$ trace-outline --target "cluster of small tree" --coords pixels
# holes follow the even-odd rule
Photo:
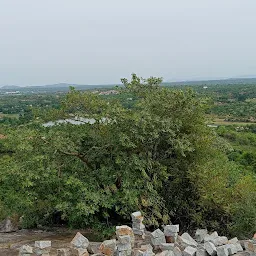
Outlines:
[[[123,79],[124,87],[117,98],[106,98],[90,93],[71,90],[63,101],[61,108],[36,112],[36,123],[5,129],[5,137],[0,140],[0,213],[3,219],[6,215],[18,214],[23,217],[23,225],[30,227],[54,224],[57,216],[68,225],[81,227],[101,224],[110,224],[116,221],[129,221],[130,213],[136,210],[142,210],[148,227],[155,227],[171,221],[179,223],[184,230],[189,230],[199,227],[206,227],[222,232],[237,233],[240,237],[250,235],[254,231],[256,220],[256,183],[255,176],[251,171],[242,169],[226,156],[232,149],[229,144],[206,125],[205,112],[207,105],[206,100],[198,97],[192,90],[180,90],[160,87],[161,79],[157,78],[141,79],[133,74],[131,81]],[[74,117],[93,118],[96,122],[77,125],[67,123],[44,128],[40,123],[50,119],[69,118]],[[126,107],[120,95],[129,93],[136,100],[133,106]]]

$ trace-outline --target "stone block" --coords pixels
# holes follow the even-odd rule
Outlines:
[[[140,230],[142,229],[137,229],[133,228],[133,232],[135,235],[144,236],[145,234],[145,233],[144,229]]]
[[[125,235],[123,236],[119,236],[118,239],[119,243],[124,244],[131,243],[131,236],[129,235]],[[107,241],[111,241],[113,240],[109,240]]]
[[[131,214],[132,220],[134,222],[142,222],[143,221],[143,217],[140,211],[136,211],[138,212],[135,212]]]
[[[207,229],[197,229],[195,235],[195,240],[199,243],[203,242],[206,235],[208,235],[208,233]]]
[[[196,256],[208,256],[208,255],[207,251],[203,248],[199,248],[201,249],[197,249],[196,254]]]
[[[89,245],[89,240],[85,237],[79,232],[77,232],[77,233],[73,239],[72,238],[71,245],[76,248],[80,248],[87,249]]]
[[[70,249],[66,248],[60,248],[62,249],[57,249],[57,256],[72,256],[71,253]]]
[[[167,250],[160,253],[157,253],[156,256],[174,256],[174,255],[173,251]]]
[[[166,235],[165,234],[166,240],[166,242],[169,243],[175,243],[177,241],[178,233],[172,233],[170,231],[168,236]]]
[[[99,249],[102,254],[109,256],[113,256],[116,250],[116,240],[114,239],[110,240],[106,240],[100,245]],[[128,236],[129,238],[129,242],[130,240],[130,236]]]
[[[228,244],[224,246],[227,248],[229,255],[232,255],[237,253],[237,249],[235,245],[233,244]]]
[[[74,256],[89,256],[89,254],[87,250],[88,249],[82,248],[71,248],[71,255]]]
[[[183,255],[182,252],[179,247],[175,246],[173,250],[173,252],[174,256],[182,256]]]
[[[117,243],[117,249],[119,252],[122,251],[127,251],[132,249],[131,243],[129,243],[125,244]]]
[[[207,252],[210,256],[215,256],[217,254],[217,250],[215,245],[211,242],[205,242],[204,245],[204,247]]]
[[[27,245],[24,245],[20,247],[19,251],[20,255],[29,254],[33,254],[33,248],[31,246]]]
[[[161,243],[159,246],[159,248],[162,250],[160,251],[171,250],[173,251],[174,247],[174,243]]]
[[[218,234],[216,231],[210,234],[207,234],[204,238],[204,242],[206,242],[211,241],[211,243],[214,239],[218,238]]]
[[[187,233],[183,233],[179,238],[180,238],[179,240],[182,244],[187,245],[186,247],[188,246],[197,247],[198,243]]]
[[[35,246],[34,250],[33,250],[36,255],[46,255],[50,253],[51,249],[51,247],[43,248],[43,249],[36,247]]]
[[[117,251],[116,256],[131,256],[132,254],[132,250],[128,250],[124,251]]]
[[[46,248],[51,247],[51,241],[47,240],[48,241],[35,241],[35,242],[34,246],[38,248],[42,249]]]
[[[180,232],[179,231],[179,225],[167,225],[165,226],[164,227],[164,232],[165,236],[172,236],[172,234]]]
[[[121,225],[123,226],[116,226],[116,233],[117,237],[121,236],[128,235],[132,236],[133,235],[133,231],[132,228],[126,225]]]
[[[235,237],[231,239],[227,242],[230,244],[235,244],[239,242],[237,238],[238,237]]]
[[[195,256],[196,254],[197,248],[191,246],[187,246],[183,252],[183,256]]]
[[[250,240],[246,240],[248,241],[244,241],[244,244],[245,250],[251,253],[256,253],[256,244],[255,244]]]
[[[151,242],[154,246],[158,246],[163,243],[166,243],[166,240],[163,232],[159,229],[156,230],[150,234]]]
[[[228,244],[228,240],[227,237],[223,236],[220,236],[216,238],[211,241],[212,242],[216,245],[214,246],[219,246],[223,245]]]
[[[217,256],[229,256],[229,253],[227,248],[224,244],[223,246],[220,246],[216,248],[217,250]]]
[[[139,222],[133,222],[132,224],[132,228],[135,229],[139,229],[140,230],[145,229],[145,225],[141,222],[137,223]]]
[[[242,252],[243,250],[243,249],[240,243],[238,242],[235,244],[234,245],[236,246],[237,252]]]

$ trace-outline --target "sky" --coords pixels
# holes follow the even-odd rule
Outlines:
[[[163,77],[165,81],[172,81],[236,77],[249,75],[256,76],[256,13],[256,0],[84,0],[0,0],[0,85],[39,85],[61,83],[86,84],[108,84],[119,83],[121,77],[129,78],[131,73],[135,73],[145,78],[151,76]]]

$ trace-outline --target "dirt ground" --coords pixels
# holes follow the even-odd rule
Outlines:
[[[14,256],[18,255],[19,248],[23,245],[27,244],[33,246],[35,241],[40,240],[48,240],[52,241],[52,247],[51,256],[56,256],[56,250],[60,248],[65,248],[69,247],[72,239],[78,231],[80,232],[90,240],[88,241],[96,241],[93,239],[93,235],[90,231],[84,230],[72,230],[72,231],[65,229],[58,229],[57,231],[53,231],[49,232],[50,231],[34,230],[20,230],[16,232],[10,233],[0,233],[0,256]],[[95,251],[99,248],[100,242],[89,242]]]

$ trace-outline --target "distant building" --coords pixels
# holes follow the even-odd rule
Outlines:
[[[109,90],[107,91],[103,91],[98,94],[101,95],[109,95],[114,94],[118,94],[120,93],[116,90]]]

